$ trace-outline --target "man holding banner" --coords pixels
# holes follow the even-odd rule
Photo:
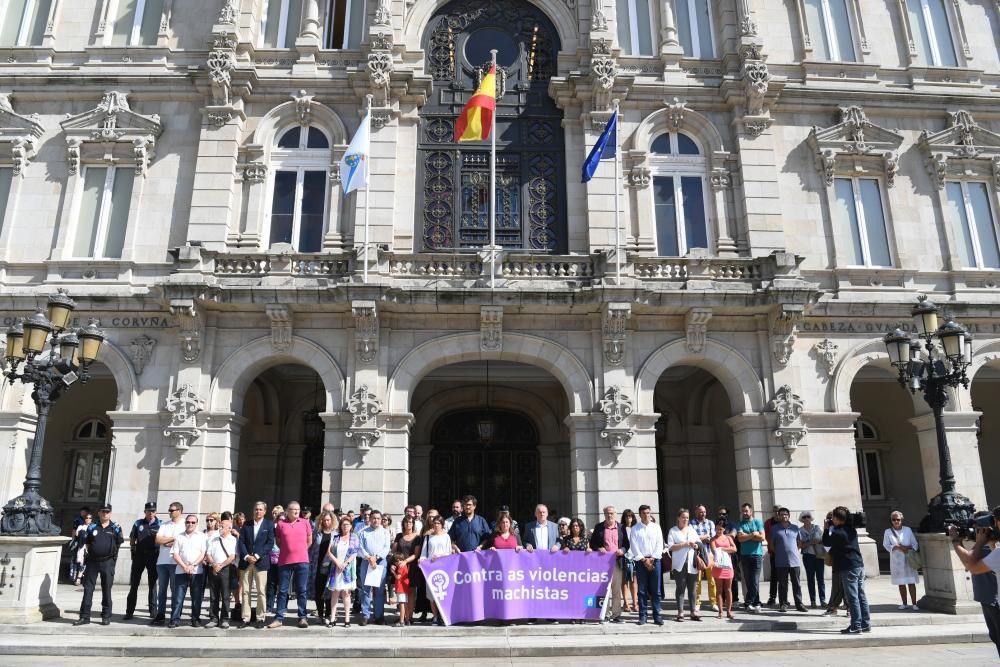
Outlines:
[[[612,590],[612,610],[611,623],[622,623],[622,609],[623,601],[622,590],[623,562],[625,554],[629,549],[629,540],[627,531],[617,520],[616,509],[612,504],[604,508],[605,520],[596,526],[591,533],[590,548],[600,554],[611,553],[616,556],[611,586]]]
[[[627,558],[636,562],[635,574],[638,584],[639,618],[638,625],[645,625],[647,618],[647,601],[652,605],[654,622],[658,625],[663,625],[660,610],[661,605],[660,588],[662,581],[661,560],[664,549],[663,533],[659,525],[651,521],[651,507],[644,504],[639,507],[640,522],[633,526],[629,536],[630,546]]]

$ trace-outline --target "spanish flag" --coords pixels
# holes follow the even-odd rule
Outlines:
[[[496,101],[496,66],[495,63],[483,78],[479,87],[465,106],[457,120],[455,128],[455,142],[474,141],[484,141],[488,139],[491,131]]]

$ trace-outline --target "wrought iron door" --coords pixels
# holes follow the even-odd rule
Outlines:
[[[477,248],[489,244],[489,142],[455,144],[454,121],[478,85],[490,59],[490,48],[498,49],[499,97],[497,107],[496,239],[505,248],[539,251],[566,252],[565,194],[565,153],[561,126],[562,113],[548,94],[548,81],[554,73],[559,41],[553,25],[537,7],[519,0],[456,0],[443,7],[429,24],[424,43],[428,72],[433,78],[433,96],[421,110],[418,168],[420,176],[417,219],[423,250]]]

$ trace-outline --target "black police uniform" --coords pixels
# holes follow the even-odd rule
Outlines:
[[[84,590],[80,610],[80,621],[89,622],[91,613],[93,593],[99,573],[101,578],[102,598],[102,622],[106,624],[110,622],[112,610],[112,587],[115,567],[119,549],[124,539],[120,526],[112,521],[105,527],[97,523],[91,525],[84,538],[87,549],[86,562],[83,583]]]
[[[127,597],[125,619],[132,618],[136,608],[138,591],[144,571],[147,575],[148,587],[148,606],[150,617],[155,616],[156,606],[157,574],[156,564],[160,548],[155,543],[155,538],[160,526],[159,518],[155,518],[151,523],[142,518],[134,522],[130,535],[130,543],[133,543],[129,593]]]

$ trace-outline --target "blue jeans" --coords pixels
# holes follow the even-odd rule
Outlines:
[[[740,555],[741,570],[744,583],[744,604],[746,607],[755,606],[760,606],[759,588],[763,559],[763,555]]]
[[[817,600],[816,593],[818,588],[818,604],[825,607],[826,601],[826,594],[824,574],[825,564],[823,558],[809,554],[803,554],[802,558],[803,564],[806,574],[810,603],[813,605],[817,604]]]
[[[183,610],[185,597],[190,587],[191,593],[191,619],[196,622],[200,620],[201,609],[203,598],[205,579],[205,574],[176,574],[174,580],[171,621],[179,622]]]
[[[359,565],[357,578],[360,595],[361,612],[364,618],[369,619],[382,620],[384,616],[385,598],[385,589],[384,585],[386,569],[383,562],[383,572],[382,585],[369,587],[363,585],[369,566],[368,561],[359,557],[358,561]]]
[[[172,563],[170,564],[159,564],[156,566],[158,591],[157,592],[157,606],[155,616],[156,619],[165,619],[166,615],[166,609],[167,595],[168,589],[173,596],[176,566]]]
[[[848,606],[850,617],[850,628],[865,628],[870,626],[869,606],[864,586],[864,580],[865,576],[863,567],[853,569],[840,572],[845,599]]]
[[[654,620],[660,620],[661,600],[660,589],[662,581],[661,559],[655,559],[653,571],[647,570],[646,566],[640,561],[635,562],[635,577],[637,582],[639,610],[639,621],[645,622],[647,615],[647,602],[652,605],[653,616]]]
[[[307,605],[308,597],[307,593],[309,569],[309,563],[305,562],[285,565],[280,568],[279,590],[275,620],[279,622],[283,621],[288,603],[289,584],[294,579],[295,592],[297,597],[298,613],[298,618],[302,619],[307,617]]]

